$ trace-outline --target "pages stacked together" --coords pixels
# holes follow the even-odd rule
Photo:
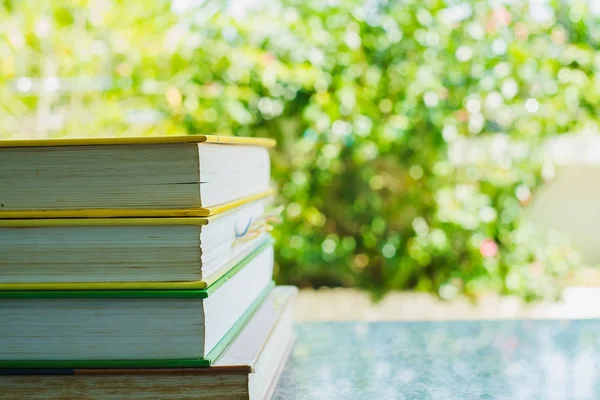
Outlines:
[[[66,139],[50,141],[0,141],[0,370],[2,386],[32,398],[62,398],[61,381],[80,382],[69,386],[73,397],[106,399],[116,386],[122,387],[123,397],[140,398],[171,385],[183,393],[187,390],[202,391],[204,399],[230,390],[261,399],[268,394],[287,356],[292,338],[290,306],[294,288],[273,289],[274,250],[270,232],[280,213],[272,204],[273,191],[270,187],[269,149],[275,142],[265,139],[194,136],[108,139]]]

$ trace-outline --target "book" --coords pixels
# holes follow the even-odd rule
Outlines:
[[[189,367],[210,365],[248,320],[270,291],[273,268],[273,246],[269,245],[249,257],[209,287],[201,290],[131,290],[11,291],[0,291],[0,367],[70,367]]]
[[[226,137],[200,135],[156,137],[12,141],[0,141],[0,218],[122,217],[141,216],[207,216],[230,209],[244,202],[271,195],[270,180],[270,160],[268,149],[276,143],[270,139]]]
[[[268,235],[270,214],[265,212],[267,200],[263,199],[246,204],[231,211],[211,217],[165,218],[95,218],[0,220],[0,290],[134,289],[202,289],[212,284],[249,254],[271,239]]]
[[[291,350],[294,340],[292,306],[297,289],[293,287],[276,287],[238,336],[210,368],[135,369],[0,369],[0,386],[6,398],[41,399],[84,399],[112,400],[126,398],[133,400],[140,399],[161,399],[167,397],[171,399],[269,399]]]

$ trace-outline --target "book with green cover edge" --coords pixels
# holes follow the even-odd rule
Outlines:
[[[220,355],[240,332],[268,296],[275,284],[272,281],[259,295],[238,321],[232,327],[206,356],[205,358],[195,359],[176,359],[128,360],[0,360],[0,368],[15,368],[13,369],[28,368],[174,368],[197,367],[209,367]]]
[[[204,289],[172,289],[154,290],[150,289],[132,290],[47,290],[43,291],[37,290],[26,290],[0,291],[0,299],[15,298],[28,298],[32,299],[37,298],[199,298],[204,299],[233,277],[251,261],[256,256],[267,247],[273,244],[273,239],[268,239],[251,252],[241,261],[212,284]]]
[[[256,349],[257,343],[255,333],[261,332],[269,334],[262,339],[270,338],[274,328],[280,321],[285,310],[297,295],[297,288],[292,286],[274,286],[262,304],[233,340],[226,346],[224,350],[211,364],[211,370],[227,371],[235,371],[239,373],[252,373],[255,369],[259,359],[256,352],[262,352],[265,348]],[[0,377],[5,376],[21,376],[25,375],[34,376],[73,375],[83,376],[87,375],[100,376],[115,375],[135,375],[149,373],[154,373],[166,375],[193,374],[199,376],[207,372],[208,368],[117,368],[9,368],[0,368]],[[249,331],[253,332],[252,338],[248,339]]]

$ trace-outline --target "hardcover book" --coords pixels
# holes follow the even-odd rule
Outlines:
[[[140,290],[0,291],[0,367],[20,368],[37,367],[134,367],[189,367],[210,365],[249,319],[268,294],[272,285],[273,259],[273,247],[269,244],[258,249],[205,290]]]
[[[251,200],[270,195],[270,161],[268,149],[276,143],[269,139],[226,137],[199,135],[158,137],[0,141],[0,218],[120,217],[145,216],[209,216]]]
[[[211,367],[197,368],[146,369],[142,368],[118,369],[0,369],[0,385],[3,395],[16,399],[69,399],[114,400],[126,398],[131,400],[146,399],[269,399],[291,350],[294,338],[293,327],[292,301],[297,291],[295,287],[276,287],[238,336],[227,348]]]
[[[269,241],[270,215],[265,212],[266,199],[252,202],[228,212],[211,217],[165,218],[93,218],[0,220],[0,290],[139,289],[203,289],[212,284],[255,250]]]

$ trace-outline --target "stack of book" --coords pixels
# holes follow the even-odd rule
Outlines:
[[[0,141],[0,386],[3,395],[14,399],[231,398],[268,398],[293,344],[291,304],[296,288],[272,286],[274,258],[270,229],[279,217],[279,210],[271,208],[269,148],[275,143],[267,139],[192,136],[167,137],[17,141]]]

